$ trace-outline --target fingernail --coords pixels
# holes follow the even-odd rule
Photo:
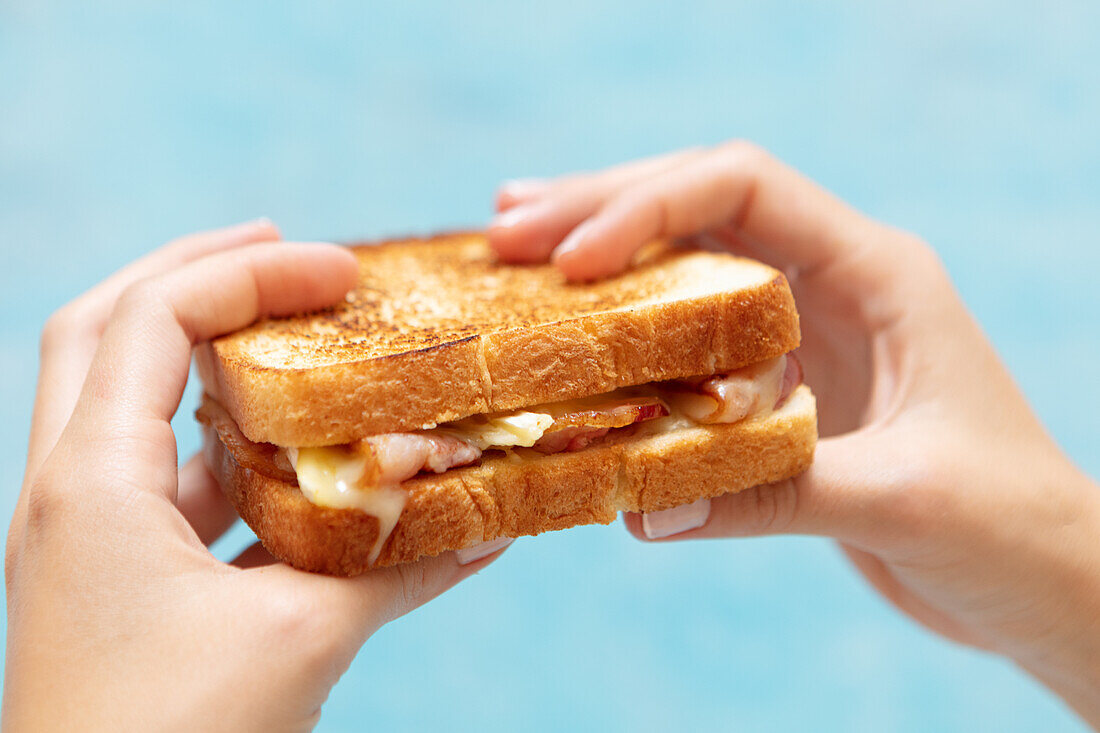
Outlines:
[[[490,227],[512,228],[530,216],[531,211],[529,207],[521,205],[510,209],[495,216],[490,223]]]
[[[251,236],[259,230],[268,229],[274,230],[277,237],[279,233],[274,223],[268,217],[260,217],[255,219],[250,220],[231,225],[230,229],[235,233],[245,236]]]
[[[268,217],[261,217],[241,222],[232,226],[232,228],[242,230],[253,230],[263,228],[274,227],[273,223]]]
[[[584,239],[588,234],[592,227],[592,220],[586,220],[575,227],[561,242],[551,253],[551,262],[557,265],[563,261],[571,258],[575,252],[581,249]]]
[[[650,539],[657,539],[667,537],[701,527],[707,522],[710,510],[710,499],[701,499],[692,503],[667,510],[642,514],[642,526],[645,536]]]
[[[459,565],[467,565],[481,559],[510,545],[515,540],[513,538],[502,537],[467,548],[460,549],[455,551],[456,557]]]
[[[506,180],[500,185],[500,190],[514,196],[522,196],[540,188],[545,185],[545,179],[539,178],[529,177]]]

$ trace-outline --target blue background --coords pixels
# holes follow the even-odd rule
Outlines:
[[[922,234],[941,251],[962,292],[1050,429],[1077,461],[1096,476],[1100,296],[1094,281],[1100,265],[1100,6],[1093,2],[867,3],[596,2],[514,3],[181,3],[152,9],[141,3],[0,2],[0,488],[0,512],[10,515],[20,481],[36,366],[36,334],[49,312],[137,255],[180,233],[267,214],[292,238],[341,239],[481,224],[489,213],[493,188],[504,177],[569,171],[736,136],[757,140],[869,213]],[[911,730],[1079,730],[1079,724],[1055,699],[1005,662],[940,641],[903,619],[869,591],[826,540],[791,538],[647,547],[617,527],[580,529],[517,542],[495,565],[439,600],[384,629],[368,643],[325,707],[321,730],[392,728]],[[188,408],[177,422],[183,456],[198,445]],[[239,529],[218,550],[228,556],[247,539]]]

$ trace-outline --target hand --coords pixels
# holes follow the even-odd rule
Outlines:
[[[320,308],[340,299],[356,281],[356,260],[346,251],[330,245],[278,243],[275,227],[262,221],[183,238],[133,264],[55,313],[43,331],[40,372],[24,484],[8,536],[6,570],[9,623],[3,717],[10,730],[299,730],[316,724],[322,702],[365,640],[384,623],[415,608],[480,568],[487,560],[462,567],[451,554],[350,579],[307,574],[277,563],[256,544],[229,565],[217,561],[206,548],[236,517],[198,456],[177,471],[176,441],[169,423],[182,398],[193,344],[242,327],[260,317]]]
[[[497,195],[500,212],[490,229],[491,242],[503,260],[553,260],[570,279],[603,278],[627,267],[638,248],[652,238],[688,238],[767,261],[787,273],[801,313],[804,340],[799,352],[809,384],[817,394],[822,435],[811,470],[794,479],[713,500],[700,518],[688,510],[657,518],[665,535],[689,527],[673,539],[715,538],[778,533],[818,534],[837,538],[857,569],[893,604],[929,628],[952,639],[1008,655],[1062,695],[1094,724],[1100,724],[1100,519],[1096,486],[1074,468],[1047,436],[958,297],[934,252],[917,238],[868,220],[756,147],[736,141],[710,150],[691,150],[620,166],[603,172],[506,184]],[[639,516],[626,523],[640,539],[647,539]]]

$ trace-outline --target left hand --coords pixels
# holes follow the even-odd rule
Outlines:
[[[691,238],[763,260],[786,272],[801,312],[802,345],[798,354],[817,397],[822,435],[811,468],[792,479],[645,516],[628,515],[627,527],[641,539],[697,539],[783,533],[824,535],[837,539],[852,562],[885,598],[935,633],[1007,655],[1067,700],[1084,718],[1100,729],[1100,549],[1100,491],[1051,441],[958,296],[933,250],[917,238],[867,218],[761,149],[739,140],[707,150],[691,150],[555,180],[514,182],[502,188],[489,239],[503,260],[553,261],[569,280],[611,276],[627,267],[640,247],[654,238]]]
[[[177,470],[176,441],[169,422],[183,394],[193,344],[248,325],[259,317],[319,308],[339,300],[356,282],[356,262],[346,250],[331,245],[276,243],[278,231],[261,221],[183,238],[128,267],[51,316],[42,336],[41,365],[24,484],[8,535],[6,565],[9,622],[3,717],[10,730],[302,730],[315,725],[324,699],[366,639],[381,625],[417,607],[487,564],[487,560],[460,567],[453,553],[348,579],[308,574],[277,563],[256,544],[230,564],[219,563],[206,548],[233,523],[236,515],[197,455]]]

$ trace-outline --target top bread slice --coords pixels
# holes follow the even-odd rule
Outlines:
[[[787,353],[800,343],[799,321],[788,283],[780,272],[752,260],[657,243],[645,249],[629,272],[597,283],[571,284],[551,265],[514,266],[498,263],[482,234],[469,233],[355,246],[361,280],[344,302],[322,313],[264,321],[198,348],[196,359],[207,391],[226,408],[249,440],[284,446],[314,446],[346,443],[371,434],[417,429],[474,414],[596,394],[631,385],[729,370]]]

